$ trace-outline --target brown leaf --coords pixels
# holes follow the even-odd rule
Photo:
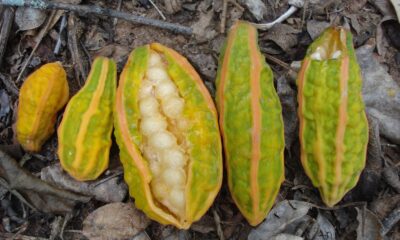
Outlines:
[[[361,209],[360,208],[356,208],[357,212],[357,219],[359,224],[357,228],[357,240],[375,240],[382,239],[380,233],[382,226],[382,225],[379,220],[374,213],[369,210],[365,208]]]
[[[55,187],[37,178],[19,166],[17,162],[12,158],[1,150],[0,151],[0,177],[7,181],[9,190],[16,190],[24,196],[30,204],[34,206],[37,209],[44,212],[63,213],[70,212],[77,202],[87,202],[91,198],[63,190]]]
[[[133,204],[121,203],[111,203],[97,209],[86,218],[83,223],[83,234],[90,239],[96,239],[100,240],[105,239],[125,239],[133,237],[141,232],[149,225],[150,221],[142,212],[135,208]]]
[[[298,44],[298,39],[297,34],[301,32],[300,31],[287,24],[276,24],[275,26],[270,29],[266,36],[265,40],[270,40],[277,44],[284,52],[290,52],[291,49]]]
[[[47,16],[45,11],[37,9],[31,8],[29,8],[19,7],[16,12],[15,15],[15,21],[19,28],[19,30],[24,31],[38,28],[39,27],[43,24]]]
[[[45,181],[61,187],[61,188],[73,191],[84,195],[93,196],[96,200],[104,202],[121,202],[125,197],[127,193],[127,187],[125,182],[121,181],[117,176],[109,179],[105,181],[103,179],[99,179],[95,181],[85,182],[78,181],[69,176],[66,172],[63,171],[59,164],[56,164],[43,168],[41,172],[41,179]]]

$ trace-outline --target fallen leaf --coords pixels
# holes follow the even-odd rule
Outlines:
[[[380,133],[395,143],[400,144],[400,88],[384,68],[377,60],[373,53],[374,47],[370,45],[365,45],[357,49],[356,54],[362,71],[363,79],[363,97],[366,107],[367,113],[378,120]]]
[[[382,239],[380,232],[381,231],[382,225],[379,220],[374,213],[369,210],[365,208],[361,209],[360,208],[356,208],[357,212],[357,220],[359,224],[358,223],[357,232],[357,240],[373,240]]]
[[[268,240],[272,237],[284,232],[285,228],[295,221],[300,219],[304,217],[312,207],[310,203],[300,201],[292,200],[284,200],[276,205],[270,212],[267,217],[265,221],[256,228],[252,230],[249,235],[248,240]]]
[[[267,40],[273,41],[275,43],[286,53],[290,52],[292,48],[296,46],[298,43],[298,38],[297,34],[301,32],[301,31],[296,29],[289,25],[285,24],[276,24],[269,30],[265,38]]]
[[[86,182],[78,181],[74,179],[62,170],[61,166],[57,163],[44,168],[41,171],[41,179],[45,181],[56,185],[62,188],[86,195],[90,196],[94,196],[96,200],[104,202],[120,202],[124,199],[127,194],[127,187],[124,181],[121,181],[117,176],[113,178],[108,179],[107,181],[103,181],[103,179],[99,179],[95,181]]]
[[[309,20],[308,22],[307,20],[307,31],[312,39],[314,40],[316,38],[328,27],[330,26],[330,24],[329,22],[313,20]]]
[[[399,22],[400,22],[400,0],[390,0],[394,8]]]
[[[16,190],[25,197],[26,200],[38,210],[45,212],[59,213],[63,214],[72,210],[76,203],[81,202],[86,202],[90,200],[89,197],[80,195],[66,190],[60,189],[48,183],[37,178],[19,166],[17,162],[7,154],[0,150],[0,177],[4,178],[8,185],[7,188],[10,190]]]
[[[212,39],[219,34],[213,28],[214,26],[212,20],[214,15],[214,11],[212,8],[210,11],[206,12],[200,12],[200,16],[199,20],[195,22],[192,26],[193,32],[197,40],[201,42],[207,41]]]
[[[289,234],[279,234],[275,236],[270,238],[270,240],[304,240],[304,238]]]
[[[240,3],[246,6],[247,8],[257,20],[258,21],[259,21],[263,20],[265,13],[266,15],[267,9],[267,8],[263,1],[259,0],[239,0],[239,4]]]
[[[135,208],[133,204],[121,203],[111,203],[97,209],[93,212],[89,214],[83,223],[83,234],[88,238],[92,240],[96,239],[100,240],[107,239],[124,239],[131,238],[138,234],[142,231],[149,225],[150,221],[142,212]]]
[[[317,235],[313,240],[334,240],[336,239],[335,228],[329,220],[320,212],[319,211],[317,218],[317,224],[318,222],[320,232]]]
[[[43,24],[45,20],[47,15],[45,11],[33,8],[18,7],[16,11],[15,16],[15,21],[18,26],[20,31],[24,31],[38,28],[39,27]]]

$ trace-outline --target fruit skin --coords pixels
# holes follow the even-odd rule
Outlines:
[[[279,191],[280,186],[284,179],[284,132],[281,105],[273,84],[273,74],[260,52],[257,43],[257,31],[253,25],[239,20],[230,31],[225,45],[221,52],[216,84],[217,88],[217,105],[219,112],[219,121],[224,143],[228,185],[234,201],[241,212],[250,224],[254,226],[263,221],[272,206]]]
[[[115,122],[115,134],[120,150],[120,158],[124,168],[124,177],[129,187],[130,195],[135,198],[135,204],[140,209],[150,218],[163,224],[170,224],[182,229],[188,229],[193,222],[199,219],[206,212],[213,202],[222,184],[222,148],[217,119],[217,113],[211,97],[199,76],[189,62],[177,52],[158,43],[154,43],[137,48],[131,53],[122,73],[117,91]],[[138,128],[138,123],[140,116],[138,106],[138,91],[145,74],[150,50],[156,51],[165,57],[167,72],[179,90],[180,95],[184,98],[186,107],[183,111],[183,116],[192,122],[186,137],[190,144],[190,160],[187,166],[186,201],[186,216],[180,219],[163,208],[155,201],[150,189],[150,183],[152,175],[147,161],[138,148],[142,142],[142,138]]]
[[[58,129],[58,154],[62,168],[70,174],[74,178],[81,181],[92,180],[96,179],[108,166],[109,160],[109,153],[112,141],[111,137],[113,126],[113,107],[115,102],[116,88],[116,65],[113,60],[103,57],[98,57],[94,61],[89,75],[85,84],[79,92],[72,97],[65,110],[62,121]]]
[[[314,186],[318,188],[325,204],[329,206],[333,206],[342,199],[345,194],[356,185],[361,172],[365,165],[368,139],[368,125],[361,93],[362,87],[362,77],[353,46],[351,33],[341,28],[332,27],[324,31],[321,36],[311,44],[304,59],[297,79],[298,83],[298,97],[299,107],[298,112],[300,123],[301,161],[306,173],[310,178]],[[329,47],[328,55],[336,48],[342,52],[337,59],[328,59],[316,60],[311,57],[318,47]]]
[[[26,151],[34,152],[38,152],[43,144],[54,132],[54,125],[56,121],[57,112],[62,109],[68,100],[69,96],[69,89],[65,71],[60,62],[53,62],[42,66],[27,77],[20,90],[18,110],[18,115],[16,125],[16,130],[17,140]]]

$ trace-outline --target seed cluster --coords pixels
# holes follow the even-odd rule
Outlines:
[[[141,149],[149,163],[153,178],[150,184],[154,197],[173,213],[179,216],[184,216],[186,174],[185,169],[188,157],[185,152],[187,146],[183,137],[184,130],[187,128],[186,119],[183,118],[182,114],[184,106],[184,99],[180,97],[177,88],[168,75],[166,68],[161,56],[157,52],[152,52],[149,57],[148,68],[144,79],[139,90],[139,107],[141,116],[140,125],[140,130],[143,136],[144,142]]]

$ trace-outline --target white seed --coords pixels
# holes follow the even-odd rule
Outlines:
[[[153,89],[153,83],[146,79],[144,81],[143,79],[139,92],[139,98],[142,99],[152,95]]]
[[[176,207],[180,209],[182,209],[185,205],[185,197],[183,189],[175,188],[174,188],[170,191],[169,196],[169,198],[168,198],[171,204]]]
[[[175,86],[172,81],[161,81],[156,87],[155,92],[157,97],[161,99],[164,99],[168,97],[168,96],[175,95],[176,97],[177,93],[177,90]]]
[[[342,51],[338,50],[334,52],[331,57],[333,59],[337,59],[341,56],[341,52]]]
[[[158,176],[161,172],[161,167],[159,162],[155,161],[151,161],[150,160],[149,165],[151,172],[154,176]]]
[[[184,100],[178,97],[170,97],[163,101],[162,104],[162,109],[165,115],[170,118],[176,118],[180,116],[183,110],[184,104]]]
[[[168,168],[166,169],[165,169],[161,176],[162,180],[166,185],[171,186],[183,186],[185,182],[185,174],[182,169],[178,169]]]
[[[320,52],[315,52],[311,55],[311,59],[321,61],[322,60]]]
[[[169,77],[167,73],[163,68],[157,67],[152,67],[154,68],[149,68],[147,71],[147,75],[148,79],[157,84],[163,81],[168,80],[169,80]]]
[[[166,131],[160,131],[162,132],[157,132],[153,134],[149,137],[149,144],[153,147],[160,149],[164,149],[172,147],[175,143],[176,145],[176,138],[170,133]]]
[[[139,103],[140,111],[142,116],[153,116],[159,113],[159,105],[155,97],[147,97],[139,101]]]
[[[160,159],[165,166],[172,168],[181,168],[185,165],[186,161],[184,153],[178,147],[174,147],[176,148],[167,149],[163,151],[161,156]]]
[[[157,180],[159,179],[153,179],[155,180],[151,181],[151,186],[154,196],[158,199],[163,199],[168,197],[170,189],[169,188],[166,184],[161,181]]]
[[[160,55],[156,53],[151,53],[148,62],[149,60],[148,64],[150,68],[151,67],[158,66],[162,64],[162,59]]]
[[[145,135],[146,136],[150,136],[151,134],[165,130],[167,127],[167,123],[164,117],[160,115],[154,115],[156,116],[146,117],[141,120],[141,126],[140,124],[141,129],[141,133]]]
[[[153,161],[157,161],[157,155],[156,153],[153,149],[152,150],[150,146],[146,145],[143,148],[143,153],[145,158],[150,161],[150,160]]]

